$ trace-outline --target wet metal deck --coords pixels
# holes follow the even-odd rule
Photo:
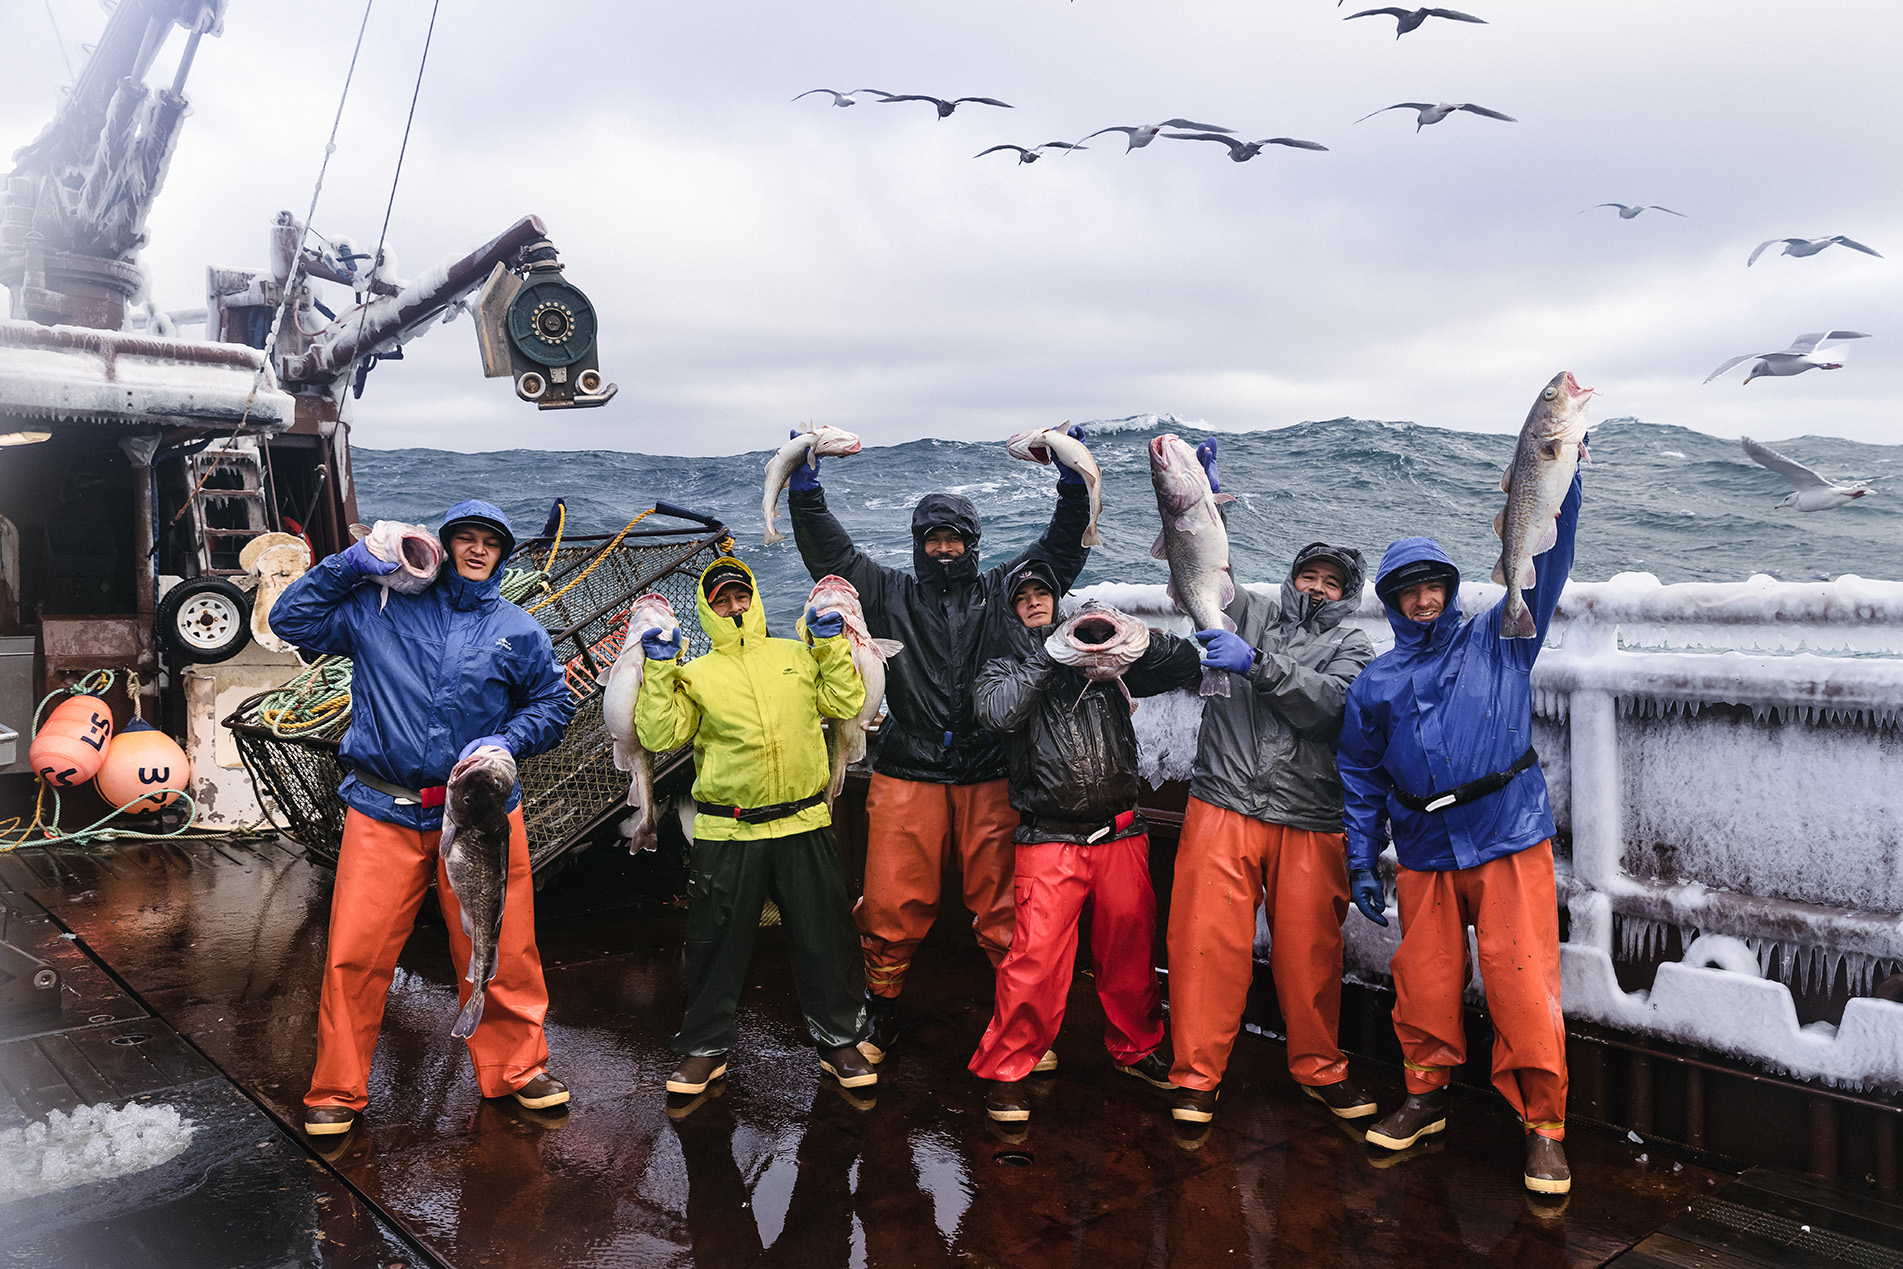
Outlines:
[[[1081,974],[1058,1050],[1063,1069],[1040,1092],[1027,1136],[1007,1141],[987,1121],[965,1064],[989,1016],[990,973],[975,948],[934,939],[920,952],[906,998],[909,1027],[869,1107],[816,1076],[777,930],[763,932],[729,1080],[683,1118],[671,1119],[660,1086],[673,1061],[665,1045],[681,1009],[680,915],[653,913],[624,854],[592,850],[537,896],[539,934],[550,987],[552,1068],[575,1090],[572,1114],[545,1117],[478,1096],[462,1044],[447,1034],[456,1012],[443,930],[429,907],[403,956],[377,1055],[368,1118],[332,1162],[320,1160],[293,1130],[310,1066],[330,877],[284,845],[226,842],[0,855],[0,888],[16,906],[44,905],[37,945],[55,949],[74,992],[58,1023],[0,1019],[0,1128],[85,1102],[157,1094],[208,1126],[149,1203],[135,1186],[111,1181],[0,1207],[0,1230],[28,1228],[7,1265],[416,1264],[419,1250],[447,1265],[1091,1265],[1598,1264],[1627,1250],[1732,1180],[1682,1155],[1580,1126],[1568,1141],[1576,1191],[1565,1205],[1531,1201],[1519,1186],[1516,1124],[1498,1097],[1461,1089],[1449,1132],[1407,1156],[1386,1157],[1296,1092],[1276,1042],[1243,1037],[1214,1128],[1191,1150],[1172,1132],[1163,1095],[1111,1069],[1101,1044],[1102,1017]],[[236,1204],[248,1185],[258,1232],[250,1252],[208,1236],[220,1193]],[[147,1035],[136,1072],[99,1064],[128,1022]],[[1398,1096],[1398,1073],[1372,1064],[1358,1069],[1388,1105]]]

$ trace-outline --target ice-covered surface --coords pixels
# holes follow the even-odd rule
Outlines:
[[[69,1113],[53,1110],[44,1121],[0,1131],[0,1203],[145,1171],[184,1153],[196,1130],[172,1105],[150,1105],[132,1101],[119,1108],[107,1103],[78,1107]]]
[[[1620,574],[1608,582],[1569,585],[1533,678],[1538,748],[1560,833],[1559,887],[1573,919],[1563,962],[1568,1014],[1714,1049],[1847,1086],[1903,1086],[1903,1007],[1867,997],[1874,985],[1903,965],[1903,817],[1896,814],[1895,780],[1903,762],[1903,584],[1845,576],[1822,583],[1782,583],[1761,575],[1740,583],[1662,585],[1648,574]],[[1146,778],[1176,778],[1193,752],[1196,714],[1168,698],[1147,703],[1136,719]],[[1346,926],[1348,975],[1385,983],[1399,922],[1384,931],[1351,911]],[[1187,631],[1159,586],[1103,584],[1079,592],[1170,630]],[[1613,957],[1650,962],[1674,932],[1692,956],[1663,966],[1649,992],[1623,993],[1612,973]],[[1834,983],[1852,994],[1841,1028],[1799,1027],[1790,987],[1828,994]],[[1393,638],[1371,589],[1352,620],[1386,651]],[[1469,614],[1498,602],[1500,587],[1467,583],[1459,598]]]
[[[294,402],[266,376],[245,414],[262,354],[243,346],[182,340],[165,340],[135,334],[0,320],[0,415],[63,422],[172,425],[198,423],[233,425],[242,417],[261,431],[288,427],[294,420]]]

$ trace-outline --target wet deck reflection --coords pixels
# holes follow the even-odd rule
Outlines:
[[[461,1044],[447,1034],[456,1012],[441,923],[428,914],[404,953],[377,1056],[369,1114],[329,1166],[400,1228],[447,1265],[941,1265],[1488,1264],[1547,1266],[1599,1263],[1629,1247],[1726,1179],[1657,1147],[1577,1129],[1569,1141],[1576,1191],[1564,1206],[1530,1200],[1519,1186],[1516,1124],[1498,1098],[1461,1089],[1449,1133],[1407,1156],[1385,1157],[1296,1091],[1283,1070],[1280,1045],[1252,1036],[1241,1040],[1216,1123],[1200,1140],[1176,1135],[1162,1094],[1111,1069],[1089,980],[1080,976],[1058,1052],[1062,1069],[1041,1084],[1027,1133],[1003,1137],[982,1113],[977,1083],[963,1068],[989,1017],[990,972],[975,948],[929,941],[912,970],[905,1038],[871,1100],[821,1079],[801,1026],[778,932],[764,932],[729,1077],[704,1099],[670,1105],[661,1090],[681,1001],[680,917],[642,909],[625,857],[593,851],[538,896],[538,922],[550,987],[552,1068],[575,1090],[572,1113],[547,1117],[479,1097]],[[329,877],[278,846],[144,844],[104,853],[27,851],[0,858],[0,879],[33,895],[122,977],[133,993],[285,1123],[296,1123],[311,1062]],[[1398,1072],[1368,1065],[1359,1071],[1389,1105],[1398,1095]]]

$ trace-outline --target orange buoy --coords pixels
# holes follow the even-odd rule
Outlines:
[[[95,779],[96,789],[107,803],[133,813],[156,811],[173,802],[192,776],[186,754],[174,740],[136,717],[110,742],[106,758]],[[163,788],[174,792],[156,793]]]
[[[74,787],[94,778],[103,764],[113,732],[112,713],[106,702],[94,695],[79,694],[70,696],[50,713],[32,741],[29,751],[29,763],[34,772],[48,783],[61,788]]]

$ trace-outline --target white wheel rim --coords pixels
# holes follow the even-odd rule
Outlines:
[[[207,592],[192,596],[180,606],[174,623],[181,640],[196,651],[215,651],[227,646],[237,634],[242,624],[242,612],[229,597],[213,592]]]

